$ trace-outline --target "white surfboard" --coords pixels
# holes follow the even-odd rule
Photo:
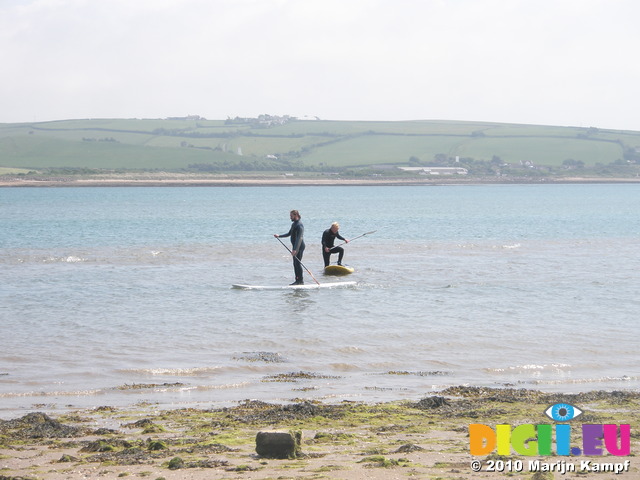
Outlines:
[[[317,283],[309,283],[302,285],[271,286],[264,286],[240,284],[233,284],[232,288],[236,289],[255,290],[271,290],[294,289],[296,290],[303,289],[336,288],[354,287],[358,282],[352,281],[350,282],[336,282],[316,284]]]

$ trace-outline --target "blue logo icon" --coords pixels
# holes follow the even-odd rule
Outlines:
[[[571,405],[566,403],[557,403],[547,408],[544,413],[550,418],[555,421],[559,422],[563,422],[570,421],[575,419],[583,413],[583,411],[577,407]]]

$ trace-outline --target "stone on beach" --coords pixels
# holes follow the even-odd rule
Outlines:
[[[282,459],[295,458],[299,451],[301,440],[301,432],[259,432],[256,436],[256,451],[260,457]]]

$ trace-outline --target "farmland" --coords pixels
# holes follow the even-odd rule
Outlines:
[[[204,173],[229,172],[296,172],[368,175],[375,171],[389,175],[402,173],[397,167],[463,167],[472,175],[486,176],[533,175],[575,175],[576,170],[588,175],[637,176],[640,159],[640,132],[590,128],[434,120],[391,122],[300,120],[295,118],[264,115],[256,118],[209,120],[196,116],[160,119],[94,119],[8,124],[0,124],[0,176],[63,170],[70,173],[152,171]]]

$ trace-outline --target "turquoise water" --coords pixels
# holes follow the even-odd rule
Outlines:
[[[70,406],[125,405],[143,401],[167,406],[224,405],[251,398],[282,402],[297,398],[375,401],[419,398],[452,385],[512,386],[571,392],[599,389],[639,389],[640,358],[637,354],[639,269],[640,185],[511,185],[505,186],[393,187],[312,187],[0,188],[0,327],[4,344],[0,354],[0,416],[10,416],[19,411]],[[246,291],[231,289],[231,284],[285,285],[294,279],[289,254],[272,236],[289,230],[288,211],[301,210],[307,246],[304,263],[321,283],[336,279],[322,276],[321,233],[335,220],[347,238],[376,230],[346,246],[345,261],[357,270],[348,279],[358,282],[355,288],[308,291]],[[279,374],[309,373],[296,381],[276,381]]]

